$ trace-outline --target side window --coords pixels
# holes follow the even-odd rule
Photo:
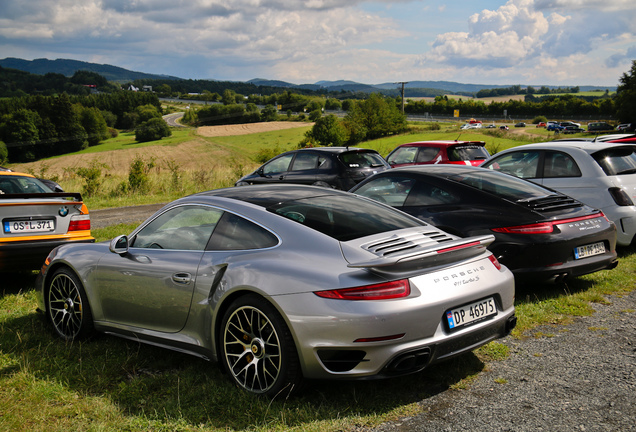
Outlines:
[[[461,200],[456,196],[448,191],[437,186],[419,180],[411,190],[405,203],[405,207],[428,206],[457,203]]]
[[[187,205],[170,209],[158,217],[139,232],[132,241],[132,246],[139,248],[150,248],[180,250],[203,250],[223,213],[222,211],[211,207],[196,205]]]
[[[567,154],[560,152],[546,152],[544,160],[544,172],[543,177],[546,178],[571,177],[581,177],[581,172],[575,161]]]
[[[495,170],[510,174],[520,178],[537,178],[538,165],[541,152],[539,151],[515,151],[497,158],[483,167]]]
[[[297,171],[306,170],[317,169],[318,165],[318,154],[307,152],[300,152],[297,153],[291,168],[291,171]]]
[[[263,166],[263,175],[271,175],[280,173],[287,172],[291,161],[293,157],[293,154],[288,154],[277,158]]]
[[[388,157],[387,161],[391,164],[401,164],[410,163],[414,163],[417,155],[418,149],[417,147],[403,147],[396,150]]]
[[[277,245],[279,241],[275,235],[258,225],[241,217],[231,213],[226,212],[219,222],[217,228],[214,232],[206,249],[209,250],[242,250],[259,249],[272,247]]]
[[[435,147],[423,147],[419,149],[418,157],[417,158],[417,162],[420,163],[430,162],[434,160],[439,153],[439,148]]]
[[[358,189],[355,193],[395,207],[400,207],[404,206],[405,201],[415,182],[413,179],[401,177],[381,177],[367,183]]]

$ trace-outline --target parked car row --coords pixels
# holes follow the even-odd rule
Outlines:
[[[490,156],[481,141],[434,141],[403,144],[384,158],[375,150],[340,147],[298,149],[278,155],[231,187],[196,194],[170,202],[129,234],[91,245],[92,237],[54,248],[42,262],[37,291],[38,306],[61,339],[75,341],[103,332],[176,350],[216,361],[238,387],[255,394],[274,396],[298,390],[306,379],[362,379],[398,376],[415,372],[509,334],[516,324],[514,307],[515,275],[520,280],[558,280],[617,266],[616,244],[630,244],[636,230],[635,204],[636,144],[612,142],[621,138],[522,145]],[[90,217],[78,194],[53,193],[42,185],[36,205],[54,209],[58,215],[15,213],[3,216],[4,236],[17,239],[32,232],[42,236],[57,229],[75,231],[59,221],[70,215],[69,225],[90,234]],[[7,193],[8,199],[29,199],[32,194]]]

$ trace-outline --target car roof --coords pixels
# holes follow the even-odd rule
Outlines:
[[[414,165],[398,167],[378,173],[374,176],[389,176],[395,173],[417,174],[422,176],[422,174],[440,178],[446,178],[453,175],[478,171],[482,171],[491,172],[491,170],[487,170],[483,168],[467,165],[441,164],[426,164],[424,165]]]
[[[346,152],[372,152],[377,153],[377,151],[372,149],[353,147],[310,147],[306,148],[298,149],[285,152],[287,153],[307,151],[316,151],[329,153],[338,154]]]
[[[18,176],[34,178],[36,177],[32,175],[27,173],[23,173],[19,172],[11,171],[0,170],[0,175],[13,176]]]
[[[437,146],[448,147],[458,145],[477,145],[484,146],[487,144],[483,141],[474,141],[442,140],[434,140],[430,141],[420,141],[402,144],[397,147],[409,147],[428,146],[432,145]]]
[[[500,153],[507,153],[518,150],[537,149],[556,150],[579,149],[588,153],[593,153],[610,148],[623,147],[633,147],[633,144],[628,144],[599,141],[584,141],[575,140],[571,141],[563,141],[528,144],[515,147],[503,151]],[[493,158],[497,157],[498,154],[494,154]]]
[[[324,187],[295,184],[266,184],[260,185],[239,186],[212,190],[191,195],[189,197],[219,197],[243,201],[266,208],[282,202],[320,196],[338,196],[343,195],[356,197],[344,191]]]

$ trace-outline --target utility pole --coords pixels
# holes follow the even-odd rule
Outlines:
[[[405,104],[404,94],[405,84],[409,83],[407,82],[397,82],[394,84],[401,84],[401,94],[402,102],[401,106],[402,110],[402,114],[404,114],[404,110]]]

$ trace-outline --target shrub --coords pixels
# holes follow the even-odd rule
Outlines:
[[[136,141],[141,142],[155,141],[165,137],[171,136],[172,132],[166,122],[160,118],[153,118],[139,125],[135,130],[135,137]]]
[[[532,120],[532,124],[537,124],[542,122],[545,123],[547,122],[547,118],[544,116],[537,116]]]
[[[102,169],[109,167],[105,164],[101,163],[94,159],[88,167],[81,167],[76,170],[76,175],[80,177],[84,180],[85,184],[83,188],[83,194],[90,197],[96,195],[100,188],[102,181],[101,174],[102,176]]]

